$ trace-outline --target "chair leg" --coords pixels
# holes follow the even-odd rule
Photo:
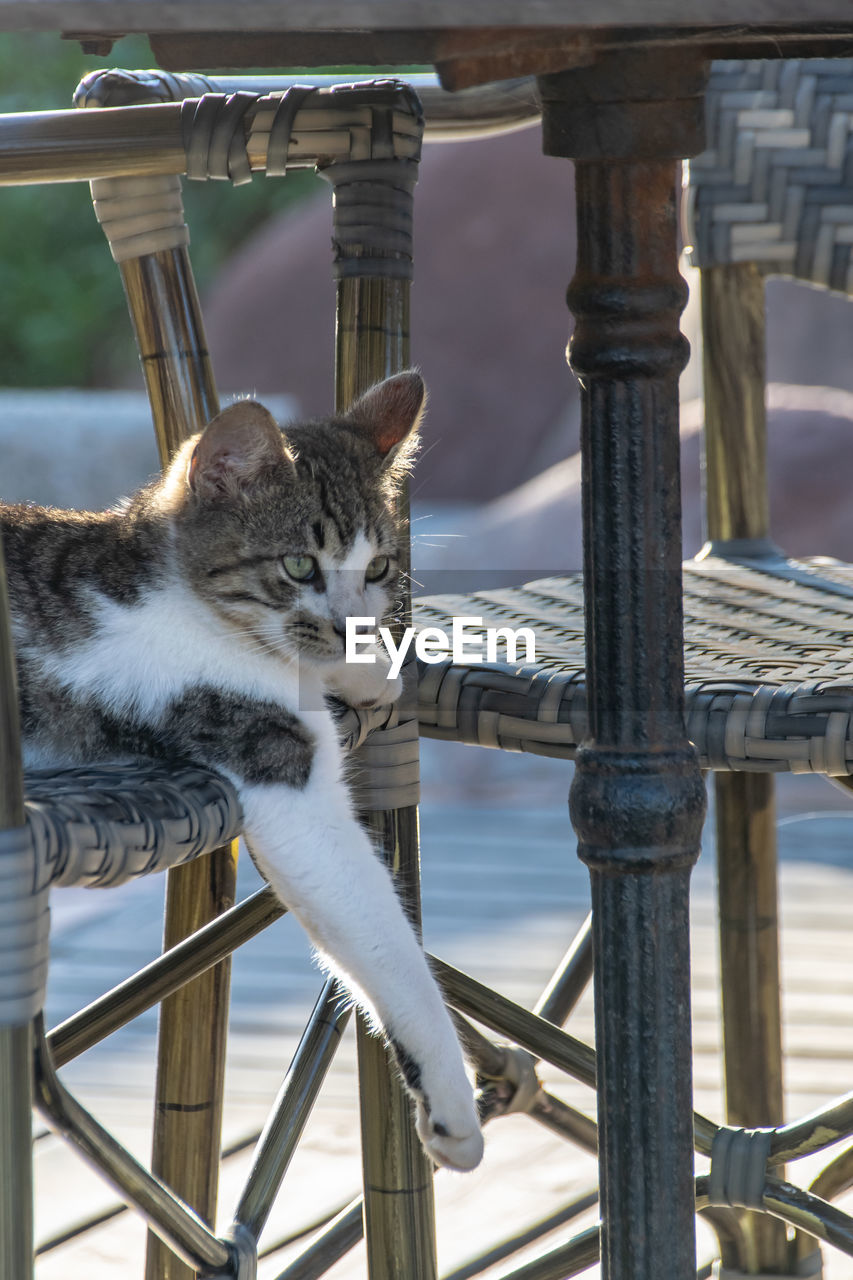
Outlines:
[[[358,1040],[364,1182],[365,1236],[370,1280],[400,1280],[401,1276],[432,1280],[437,1275],[432,1170],[414,1132],[410,1107],[388,1053],[361,1023]],[[341,410],[373,382],[409,365],[409,322],[410,262],[352,242],[353,234],[343,218],[349,196],[344,188],[356,178],[359,165],[330,166],[322,173],[335,187],[335,243],[343,264],[338,266],[336,344],[336,405]],[[376,843],[392,867],[404,902],[418,928],[420,912],[418,819],[416,806],[372,812],[366,818]],[[352,188],[367,205],[376,197],[380,210],[385,188],[388,203],[395,201],[404,223],[411,210],[411,192],[417,166],[389,158],[371,166],[371,180]],[[398,512],[408,545],[408,491],[400,499]],[[405,577],[402,626],[410,623],[410,588]]]
[[[437,1272],[432,1171],[411,1124],[411,1104],[402,1089],[385,1047],[366,1027],[362,1019],[358,1028],[358,1053],[364,1181],[364,1227],[370,1280],[399,1280],[403,1277],[435,1280]]]
[[[719,774],[716,779],[717,864],[726,1105],[728,1124],[747,1127],[777,1126],[783,1123],[782,1063],[774,781],[771,774]],[[758,1270],[784,1274],[787,1269],[787,1236],[785,1223],[766,1214],[751,1214],[743,1224],[755,1248],[754,1262]],[[734,1267],[735,1259],[727,1259],[723,1248],[722,1264]]]
[[[755,555],[769,549],[769,512],[766,435],[764,281],[757,268],[750,263],[701,270],[704,399],[705,403],[704,476],[707,535],[711,546],[721,542],[723,552]]]
[[[747,1127],[782,1124],[783,1106],[774,779],[770,774],[734,773],[715,775],[718,892],[727,1123]],[[710,547],[723,552],[758,555],[770,551],[765,401],[764,280],[753,263],[703,269],[701,278],[705,401],[706,413],[704,443],[707,529]],[[784,1273],[788,1267],[785,1224],[766,1215],[745,1215],[741,1226],[754,1253],[750,1261],[756,1270]],[[738,1259],[727,1257],[726,1241],[721,1241],[722,1263],[736,1269]]]
[[[30,1024],[0,1028],[0,1280],[25,1280],[33,1275],[33,1199],[32,1160],[32,1049]]]
[[[218,1186],[231,963],[230,957],[164,1000],[160,1010],[152,1166],[152,1170],[210,1225],[215,1221]],[[171,947],[234,904],[236,872],[236,843],[170,872],[167,886],[164,949]],[[146,1257],[146,1280],[194,1280],[195,1273],[154,1234],[149,1233]]]
[[[30,1022],[10,1019],[10,1025],[0,1025],[0,1280],[27,1280],[33,1273],[32,1079],[32,1040]],[[24,821],[23,785],[19,733],[17,690],[9,620],[5,568],[0,547],[0,784],[0,830],[22,828]]]
[[[415,1134],[410,1103],[386,1049],[360,1020],[358,1042],[364,1182],[365,1236],[370,1280],[398,1280],[403,1277],[433,1280],[437,1275],[432,1167]],[[400,892],[417,928],[420,922],[420,863],[417,807],[409,807],[365,815],[375,842],[393,868]]]
[[[218,1179],[230,974],[230,957],[164,1001],[161,1006],[152,1167],[209,1224],[215,1219]],[[121,271],[147,385],[160,452],[164,462],[187,436],[200,429],[219,409],[187,250],[180,247],[121,262]],[[234,904],[236,875],[236,843],[168,872],[164,946],[171,947]],[[146,1280],[191,1280],[193,1272],[156,1237],[150,1234],[146,1262]]]
[[[412,1121],[411,1105],[387,1050],[360,1019],[358,1029],[358,1054],[361,1114],[365,1236],[370,1280],[398,1280],[402,1277],[435,1280],[437,1273],[434,1194],[432,1168],[419,1142]],[[419,860],[417,810],[411,809],[371,815],[369,824],[376,844],[389,855],[396,846],[395,877],[408,910],[420,918]]]

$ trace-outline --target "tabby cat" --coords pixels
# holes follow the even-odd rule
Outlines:
[[[374,665],[344,662],[344,621],[349,615],[381,618],[394,598],[399,579],[397,532],[389,509],[412,452],[426,393],[420,376],[411,370],[386,380],[365,393],[345,414],[317,423],[280,429],[264,407],[250,400],[233,403],[183,446],[164,475],[113,511],[94,513],[15,506],[0,507],[10,586],[26,762],[34,767],[146,756],[190,759],[224,773],[239,791],[247,843],[260,871],[303,924],[319,952],[386,1032],[415,1103],[418,1134],[435,1163],[463,1170],[477,1165],[483,1149],[474,1100],[452,1024],[387,872],[353,813],[332,713],[324,697],[331,692],[358,707],[393,701],[401,692],[382,649]]]

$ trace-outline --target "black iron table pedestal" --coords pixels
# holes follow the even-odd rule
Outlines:
[[[577,322],[569,360],[581,380],[586,643],[590,738],[579,751],[569,805],[582,859],[591,867],[602,1211],[602,1259],[604,1280],[682,1280],[695,1273],[688,909],[689,876],[698,854],[705,797],[699,766],[684,731],[678,409],[678,378],[689,353],[678,323],[688,293],[677,267],[676,202],[677,160],[703,149],[703,65],[684,52],[640,59],[615,54],[599,59],[593,67],[542,78],[544,150],[577,160],[578,263],[567,297]]]

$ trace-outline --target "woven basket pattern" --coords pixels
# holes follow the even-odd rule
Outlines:
[[[704,767],[723,770],[786,771],[845,775],[853,771],[853,569],[824,561],[783,562],[771,571],[711,558],[684,566],[687,729]],[[434,664],[420,663],[419,718],[423,735],[570,759],[587,732],[582,583],[580,575],[537,581],[522,587],[463,596],[432,597],[415,601],[415,625],[451,632],[453,616],[481,617],[485,627],[532,628],[536,639],[536,663],[509,662],[505,645],[499,646],[497,663],[456,664],[449,654]]]
[[[686,207],[686,239],[692,246],[691,261],[700,268],[753,261],[771,273],[789,275],[840,292],[853,293],[853,59],[732,61],[714,62],[707,97],[708,149],[690,163]]]
[[[191,765],[172,766],[141,760],[129,764],[92,766],[29,772],[25,781],[27,821],[36,856],[36,889],[48,884],[111,887],[146,874],[166,869],[213,850],[239,834],[241,818],[236,792],[224,778]]]

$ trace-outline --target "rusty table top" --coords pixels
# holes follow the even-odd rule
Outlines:
[[[155,60],[164,68],[306,67],[338,64],[387,65],[434,64],[446,89],[589,65],[603,48],[633,44],[641,48],[698,44],[707,57],[841,56],[853,52],[853,4],[845,0],[715,0],[530,0],[522,6],[514,0],[243,0],[236,6],[232,0],[0,0],[0,30],[52,31],[84,38],[88,51],[108,56],[112,39],[132,32],[149,34]]]

